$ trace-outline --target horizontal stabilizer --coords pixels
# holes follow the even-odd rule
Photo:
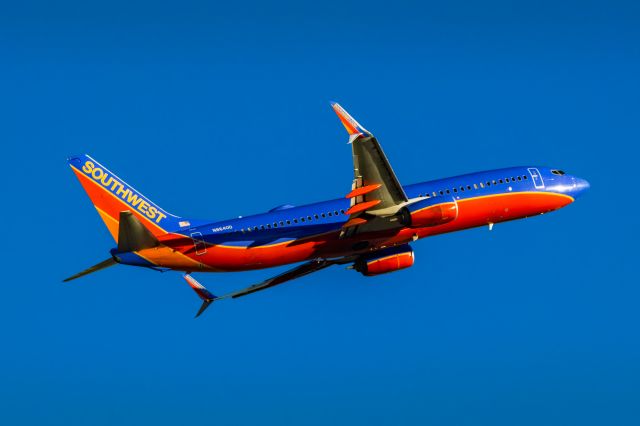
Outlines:
[[[121,211],[119,217],[118,242],[118,251],[122,253],[136,251],[155,247],[159,245],[157,238],[149,231],[131,211]]]
[[[114,265],[117,263],[113,258],[110,258],[93,266],[85,270],[63,280],[63,282],[67,282],[98,271]]]

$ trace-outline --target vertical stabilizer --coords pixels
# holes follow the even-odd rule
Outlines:
[[[68,162],[115,240],[118,241],[120,213],[127,210],[138,220],[156,237],[167,233],[166,229],[175,229],[179,227],[180,218],[169,213],[151,201],[87,154],[70,158]]]

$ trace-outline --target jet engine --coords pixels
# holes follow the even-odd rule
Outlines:
[[[366,276],[373,276],[408,268],[414,264],[414,256],[412,248],[408,244],[384,249],[364,255],[357,260],[354,264],[354,269]]]
[[[458,205],[454,198],[447,199],[440,197],[434,197],[415,202],[403,208],[400,213],[400,220],[403,225],[414,228],[437,226],[454,220],[458,214]]]

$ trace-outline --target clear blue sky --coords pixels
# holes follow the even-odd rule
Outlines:
[[[636,425],[640,423],[640,290],[637,277],[638,237],[637,165],[640,136],[640,7],[637,2],[362,2],[279,3],[107,2],[6,3],[0,16],[0,138],[3,148],[3,271],[0,301],[0,424],[74,425],[145,424],[288,425],[537,425],[596,424]],[[555,166],[590,180],[593,189],[577,203],[551,215],[416,242],[416,265],[409,270],[371,279],[336,267],[276,289],[212,307],[201,319],[193,320],[199,301],[178,275],[118,266],[67,285],[60,280],[107,257],[113,242],[65,161],[69,154],[88,152],[172,213],[218,219],[259,212],[283,203],[301,204],[343,195],[350,187],[352,172],[347,136],[328,105],[336,99],[379,138],[402,183],[409,183],[504,166],[531,164]],[[246,273],[199,275],[212,292],[225,292],[279,273],[279,269]]]

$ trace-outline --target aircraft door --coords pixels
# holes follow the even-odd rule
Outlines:
[[[537,168],[528,168],[528,171],[533,181],[535,189],[544,189],[545,185],[542,177],[540,173]]]
[[[202,233],[200,232],[192,232],[190,235],[193,241],[196,255],[202,255],[206,253],[207,252],[206,245],[202,237]]]

